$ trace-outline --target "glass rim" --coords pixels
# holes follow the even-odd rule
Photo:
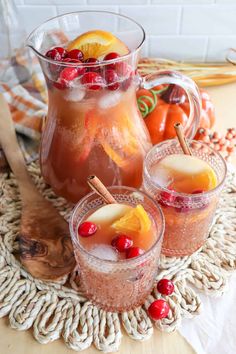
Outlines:
[[[50,18],[39,25],[29,34],[26,40],[26,46],[30,47],[36,54],[40,58],[49,63],[56,65],[64,66],[79,67],[86,67],[86,66],[94,68],[94,67],[103,66],[116,63],[130,58],[133,54],[137,53],[140,49],[145,40],[146,36],[144,29],[139,23],[128,16],[116,13],[111,11],[95,10],[85,10],[83,11],[74,11],[55,16]],[[137,47],[129,53],[118,58],[107,60],[105,61],[103,60],[96,64],[79,63],[63,62],[54,60],[47,57],[43,54],[38,51],[30,42],[31,39],[36,32],[42,27],[53,20],[61,18],[66,16],[78,14],[82,14],[83,13],[94,13],[101,14],[103,13],[113,15],[130,21],[134,23],[141,30],[142,34],[142,39]]]
[[[135,188],[123,186],[117,186],[112,186],[106,188],[111,191],[117,188],[123,190],[127,190],[131,192],[137,192],[144,195],[145,197],[149,199],[156,208],[157,209],[161,219],[161,228],[157,227],[156,219],[153,219],[156,229],[158,237],[150,249],[149,249],[142,254],[136,257],[128,259],[117,260],[117,261],[102,259],[90,253],[84,248],[81,245],[78,240],[79,240],[73,228],[73,222],[78,209],[88,198],[92,196],[96,196],[102,200],[102,198],[97,195],[96,192],[90,192],[79,201],[75,206],[70,217],[69,221],[69,225],[70,233],[72,241],[79,249],[84,254],[94,260],[94,261],[111,265],[118,265],[124,266],[128,264],[132,265],[138,262],[138,263],[149,254],[153,251],[153,250],[158,244],[164,234],[165,228],[165,220],[163,212],[161,208],[157,202],[149,195],[145,191],[141,191]]]
[[[197,143],[202,145],[205,146],[220,159],[223,164],[224,170],[224,175],[220,183],[214,188],[208,191],[205,191],[199,194],[192,194],[180,192],[177,192],[173,190],[170,191],[168,188],[162,186],[156,182],[154,182],[149,171],[147,167],[147,160],[148,158],[157,148],[164,149],[163,145],[167,143],[171,143],[171,145],[175,145],[179,144],[177,139],[175,138],[173,139],[169,139],[155,145],[150,149],[145,157],[143,165],[143,175],[148,178],[149,182],[150,183],[155,187],[162,190],[163,191],[169,193],[171,192],[171,196],[172,195],[176,197],[181,196],[181,197],[190,198],[194,200],[198,200],[200,196],[209,197],[214,194],[215,194],[216,191],[222,187],[225,181],[227,173],[227,165],[225,160],[221,155],[221,154],[210,147],[204,142],[198,140],[194,140],[186,139],[187,141]]]

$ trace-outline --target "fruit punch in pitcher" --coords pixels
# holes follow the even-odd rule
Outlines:
[[[39,26],[29,37],[28,44],[34,51],[38,57],[45,77],[48,89],[48,112],[41,142],[40,160],[42,175],[55,192],[69,200],[76,202],[89,191],[86,181],[87,176],[93,173],[97,175],[105,185],[125,185],[135,187],[140,187],[142,180],[142,167],[144,157],[151,147],[150,138],[137,106],[136,97],[136,90],[140,83],[150,88],[161,82],[170,83],[174,81],[185,87],[192,102],[193,113],[186,128],[189,135],[193,135],[197,125],[198,95],[194,84],[180,74],[168,72],[157,73],[153,79],[141,79],[137,72],[137,66],[140,49],[145,38],[144,32],[141,26],[127,17],[106,12],[89,11],[66,14],[52,19]]]

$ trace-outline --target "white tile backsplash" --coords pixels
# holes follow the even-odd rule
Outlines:
[[[23,20],[23,23],[27,32],[29,33],[35,28],[42,23],[48,19],[57,15],[57,12],[55,7],[43,6],[31,6],[25,5],[27,6],[19,6],[18,9],[21,16]]]
[[[168,58],[178,60],[205,61],[223,61],[229,47],[236,47],[236,0],[15,0],[27,32],[31,31],[38,25],[47,19],[56,15],[72,11],[87,10],[101,10],[117,12],[128,16],[139,22],[144,28],[148,36],[143,48],[143,55]],[[104,29],[107,24],[104,20]]]
[[[236,48],[236,36],[215,36],[209,38],[208,48],[207,55],[206,59],[209,61],[214,61],[216,57],[219,61],[224,61],[229,51],[229,48]],[[235,59],[235,54],[234,57]]]
[[[155,57],[159,57],[168,59],[169,58],[182,61],[184,60],[193,61],[203,61],[206,50],[207,42],[207,37],[196,37],[192,38],[187,36],[168,36],[164,37],[158,36],[152,37],[152,35],[149,39],[149,50],[150,56]]]
[[[156,4],[169,4],[173,5],[180,4],[188,5],[197,4],[197,5],[204,4],[212,4],[216,1],[214,0],[151,0],[151,3]]]
[[[191,35],[200,35],[198,34],[207,35],[229,35],[236,34],[236,28],[235,24],[236,14],[236,2],[235,5],[221,6],[223,5],[207,6],[198,6],[186,7],[183,9],[182,24],[181,29],[182,27],[181,33]]]
[[[166,35],[173,34],[177,33],[178,27],[178,21],[180,16],[180,12],[181,8],[179,7],[163,6],[158,7],[154,6],[120,6],[120,13],[127,16],[131,17],[143,26],[145,31],[149,35]]]

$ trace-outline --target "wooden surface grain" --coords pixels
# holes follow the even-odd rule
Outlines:
[[[3,354],[68,354],[74,352],[66,348],[61,339],[46,345],[40,345],[34,340],[32,331],[27,331],[21,332],[11,329],[8,324],[8,320],[7,317],[0,320],[0,353]],[[177,332],[169,334],[160,332],[155,330],[151,339],[142,343],[131,340],[124,334],[119,352],[119,354],[174,354],[194,354],[195,352],[182,336]],[[228,85],[210,88],[208,90],[215,105],[217,121],[215,127],[218,130],[223,132],[226,128],[236,126],[236,83]],[[91,348],[83,352],[87,354],[97,354],[98,352],[95,348],[91,347]],[[236,162],[234,157],[234,162]]]

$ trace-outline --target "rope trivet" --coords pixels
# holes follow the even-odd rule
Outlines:
[[[11,327],[20,330],[26,330],[33,326],[33,333],[36,340],[41,343],[47,343],[62,337],[69,348],[79,351],[88,348],[93,342],[97,349],[108,352],[118,351],[121,340],[121,324],[130,337],[137,340],[146,340],[153,334],[153,325],[147,314],[146,309],[153,300],[161,297],[155,286],[152,294],[146,300],[144,305],[134,310],[120,314],[107,312],[96,307],[81,294],[76,286],[76,280],[79,276],[76,270],[61,282],[46,282],[35,279],[25,270],[14,256],[14,251],[18,246],[15,240],[19,231],[21,204],[16,180],[13,175],[1,174],[0,179],[0,185],[2,186],[0,206],[0,276],[0,317],[8,315]],[[229,271],[236,269],[236,186],[235,173],[230,171],[208,239],[202,248],[191,256],[179,258],[161,256],[159,271],[157,281],[165,276],[175,282],[175,292],[166,298],[171,309],[167,318],[157,321],[153,324],[160,330],[170,332],[179,327],[182,318],[195,316],[200,312],[201,301],[193,286],[210,295],[219,296],[227,289]],[[68,220],[72,207],[62,198],[58,198],[44,183],[37,164],[33,163],[29,166],[29,171],[35,183],[44,196],[53,203],[62,215]],[[70,283],[71,287],[64,285]]]

